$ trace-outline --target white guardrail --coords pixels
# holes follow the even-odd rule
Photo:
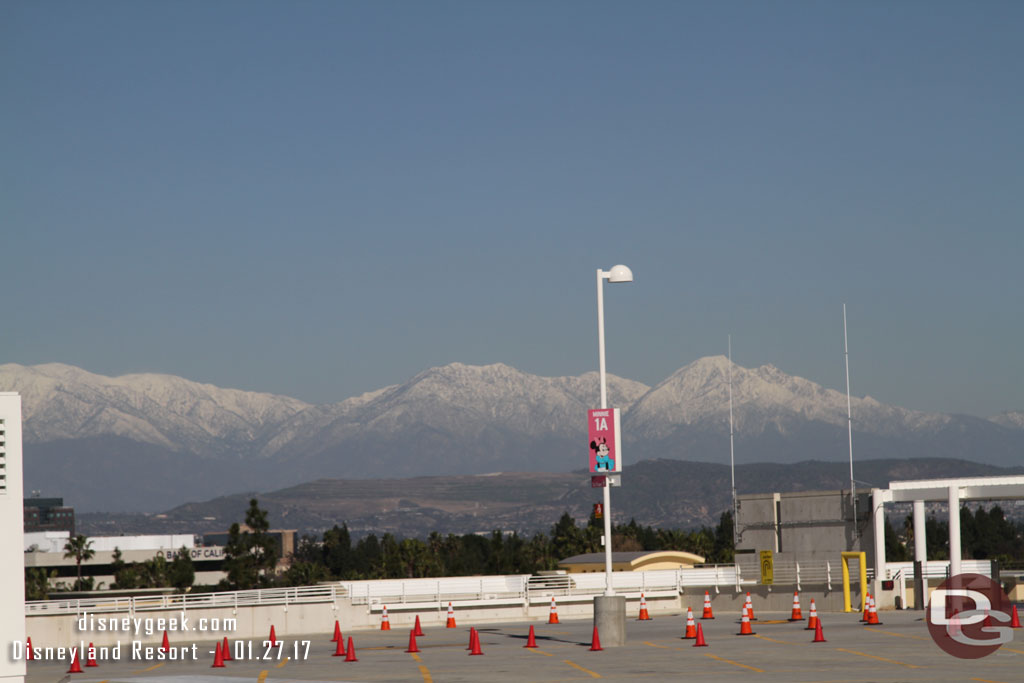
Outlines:
[[[92,613],[130,613],[163,610],[183,610],[311,603],[336,603],[339,599],[377,611],[385,604],[391,609],[401,609],[405,604],[419,609],[429,604],[442,608],[449,602],[464,605],[509,604],[547,602],[552,595],[564,601],[587,600],[605,591],[605,573],[455,577],[424,579],[354,581],[312,586],[209,593],[135,597],[94,597],[85,599],[34,601],[26,602],[26,616]],[[685,569],[613,573],[613,586],[617,593],[636,596],[642,593],[651,598],[679,595],[688,587],[714,589],[717,594],[721,589],[758,584],[759,574],[739,571],[735,565],[717,565]],[[774,567],[774,583],[780,585],[825,584],[829,590],[841,583],[841,566],[828,563],[780,563]],[[886,576],[913,577],[913,562],[888,562]],[[949,562],[933,561],[925,563],[925,578],[945,577],[948,573]],[[963,560],[962,571],[990,575],[990,562]]]
[[[552,595],[567,599],[586,599],[603,593],[605,586],[604,572],[587,574],[523,575],[339,582],[325,585],[212,593],[135,597],[94,597],[85,599],[34,601],[26,602],[26,615],[33,616],[54,614],[107,613],[130,613],[163,610],[186,610],[209,608],[233,608],[260,605],[283,605],[303,603],[334,603],[341,598],[355,605],[366,605],[373,611],[386,604],[391,609],[401,609],[402,605],[423,606],[426,602],[446,606],[448,602],[465,605],[477,604],[524,603],[549,600]],[[715,587],[736,585],[737,577],[733,564],[692,569],[613,573],[613,585],[617,592],[627,594],[644,592],[655,598],[659,593],[677,595],[687,586]]]

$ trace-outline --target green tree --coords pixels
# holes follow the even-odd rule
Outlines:
[[[188,548],[183,546],[175,555],[174,558],[167,571],[169,583],[181,592],[184,592],[193,585],[195,578],[195,570],[193,562],[191,558],[191,552]]]
[[[356,571],[354,554],[352,547],[350,533],[345,523],[341,527],[335,526],[324,533],[323,539],[322,552],[323,561],[331,575],[339,579],[348,579],[353,578]]]
[[[261,585],[269,585],[272,581],[277,564],[278,558],[277,544],[268,532],[270,527],[267,510],[260,509],[256,498],[250,500],[249,508],[246,513],[246,524],[251,531],[248,540],[248,549],[253,559],[253,564],[258,574],[258,580]]]
[[[57,573],[55,569],[48,572],[42,568],[27,568],[25,574],[25,600],[46,600],[51,590],[49,584],[50,578],[56,578]]]
[[[69,539],[63,548],[65,552],[63,557],[67,559],[71,558],[75,559],[77,571],[77,578],[75,590],[81,590],[82,581],[81,564],[89,560],[96,554],[92,547],[92,541],[80,534]]]
[[[292,586],[305,586],[314,585],[328,578],[328,573],[326,567],[319,562],[301,561],[293,562],[284,575],[284,580],[287,585]]]
[[[237,523],[232,524],[225,547],[225,555],[224,568],[228,576],[222,583],[229,587],[242,590],[271,585],[273,581],[278,558],[277,545],[269,533],[269,524],[267,512],[259,507],[257,499],[250,500],[245,519],[246,531]]]

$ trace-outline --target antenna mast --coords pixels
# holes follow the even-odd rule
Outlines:
[[[853,469],[852,425],[852,414],[850,394],[849,364],[848,351],[846,305],[844,302],[843,307],[844,341],[844,353],[846,373],[847,404],[848,408],[848,431],[849,453],[851,497],[854,527],[855,533],[857,528],[857,508],[855,484]]]
[[[733,408],[732,383],[731,335],[727,335],[728,345],[728,381],[729,403],[729,425],[730,457],[732,496],[733,530],[733,536],[734,550],[738,541],[737,535],[738,531],[738,516],[735,477],[734,448],[734,431]]]

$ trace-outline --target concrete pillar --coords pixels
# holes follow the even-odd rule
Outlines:
[[[949,545],[950,567],[950,575],[954,576],[961,573],[961,535],[959,511],[960,505],[959,485],[950,485],[948,491],[949,517]]]
[[[594,601],[594,625],[598,630],[602,647],[615,647],[624,646],[626,642],[625,613],[625,596],[621,595],[595,596]]]
[[[923,562],[927,561],[926,529],[925,516],[925,505],[923,500],[915,500],[913,503],[913,522],[914,544],[914,559]]]
[[[884,520],[884,505],[883,490],[875,487],[872,491],[873,524],[874,534],[874,556],[875,580],[876,584],[886,578],[885,573],[886,560],[885,553]],[[878,593],[877,586],[874,592]]]

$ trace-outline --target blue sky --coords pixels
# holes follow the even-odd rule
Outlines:
[[[748,367],[768,363],[836,389],[843,389],[842,304],[848,305],[853,393],[912,408],[983,415],[1024,408],[1024,275],[1024,4],[1017,2],[223,2],[8,2],[0,4],[0,78],[5,96],[0,129],[0,285],[4,294],[0,362],[67,362],[105,375],[155,370],[222,385],[328,402],[405,380],[421,370],[454,361],[481,364],[500,361],[541,375],[574,375],[596,368],[595,270],[623,262],[634,270],[636,282],[606,287],[609,372],[654,384],[698,357],[724,352],[731,333],[735,362]]]

